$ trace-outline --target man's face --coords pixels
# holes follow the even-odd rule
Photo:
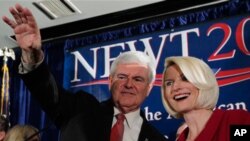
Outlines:
[[[110,76],[109,83],[109,85],[113,100],[115,105],[118,109],[124,113],[127,113],[133,111],[141,107],[140,106],[148,95],[152,87],[152,85],[149,81],[149,71],[148,66],[135,63],[131,64],[132,63],[128,64],[119,64],[113,76]]]

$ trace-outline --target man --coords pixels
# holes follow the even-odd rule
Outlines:
[[[48,70],[43,60],[43,53],[41,47],[41,35],[35,19],[29,9],[25,8],[18,4],[9,9],[14,18],[14,21],[4,16],[3,21],[9,25],[14,31],[18,43],[22,51],[22,62],[19,68],[22,78],[32,94],[41,104],[45,112],[53,119],[55,123],[61,130],[61,141],[109,141],[113,133],[112,128],[115,124],[117,120],[116,115],[120,113],[125,116],[122,122],[122,141],[166,141],[165,137],[158,132],[155,128],[148,123],[140,110],[140,106],[148,95],[152,87],[155,76],[155,66],[148,56],[140,52],[131,52],[125,53],[118,57],[112,64],[109,79],[109,86],[112,97],[109,100],[99,103],[93,96],[82,91],[72,94],[57,86],[52,74]]]

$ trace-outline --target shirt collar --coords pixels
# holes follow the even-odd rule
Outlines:
[[[141,118],[140,115],[140,109],[135,110],[137,111],[130,112],[126,114],[125,115],[126,119],[126,123],[127,123],[129,128],[132,128],[133,125],[137,125],[134,123],[137,123],[140,119]],[[114,116],[120,113],[120,112],[115,106],[114,109]]]

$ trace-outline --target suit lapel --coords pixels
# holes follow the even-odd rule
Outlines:
[[[148,130],[147,121],[145,117],[143,112],[141,110],[140,112],[140,116],[142,117],[143,121],[142,127],[139,135],[138,141],[147,141],[148,140],[147,136],[148,138]]]
[[[105,141],[109,141],[110,139],[110,134],[112,125],[113,115],[114,114],[113,103],[111,99],[108,100],[103,102],[102,101],[101,106],[103,118],[103,123],[104,125],[102,126],[107,128],[102,132],[104,133],[103,136]]]

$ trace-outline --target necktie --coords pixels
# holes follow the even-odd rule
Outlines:
[[[124,125],[123,122],[125,118],[125,117],[124,115],[120,113],[121,114],[116,115],[117,121],[112,128],[111,131],[110,141],[122,141],[124,129]]]

